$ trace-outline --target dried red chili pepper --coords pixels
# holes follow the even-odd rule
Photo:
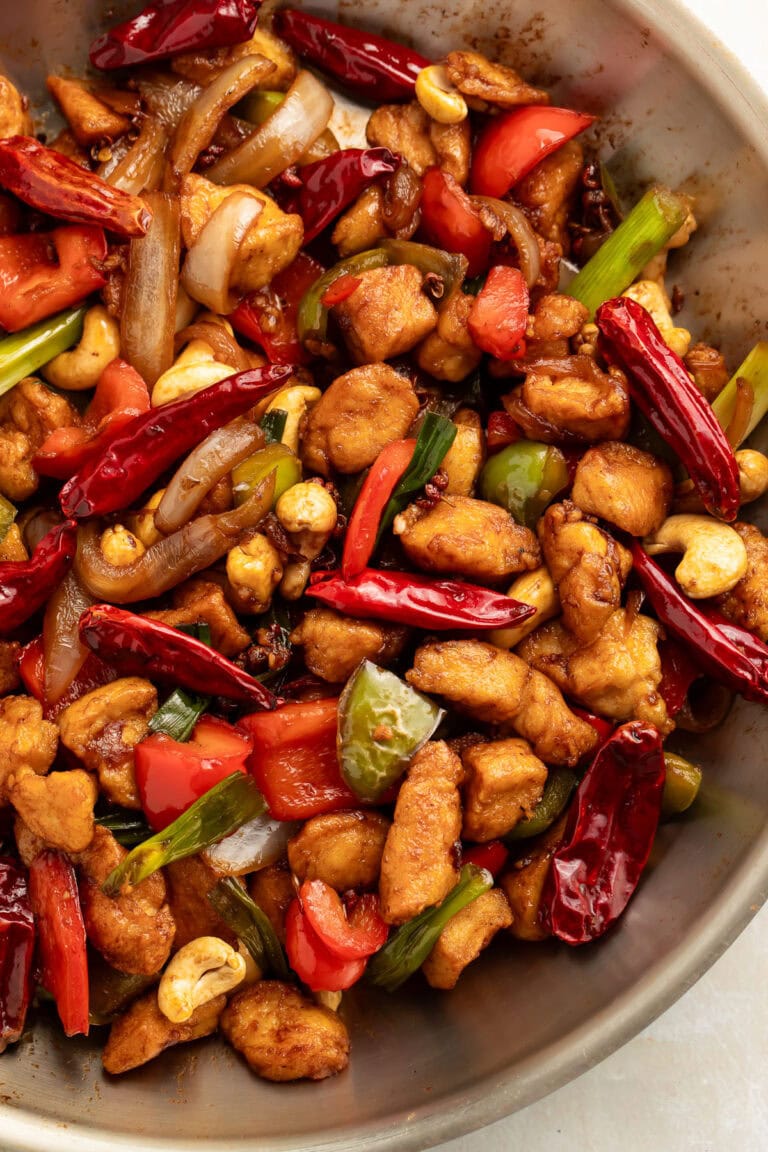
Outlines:
[[[220,696],[266,709],[276,708],[282,701],[251,676],[203,642],[158,621],[113,606],[100,604],[86,610],[79,621],[82,640],[107,663],[112,664],[128,675],[138,675],[209,695]]]
[[[685,702],[689,689],[695,680],[701,677],[704,672],[685,647],[670,639],[662,640],[658,647],[662,670],[662,677],[658,691],[665,703],[668,716],[673,717],[679,712]]]
[[[597,311],[595,319],[601,335],[601,344],[609,359],[626,373],[632,398],[655,430],[677,454],[697,488],[707,509],[726,520],[734,520],[740,507],[739,474],[734,453],[711,407],[692,381],[681,359],[668,347],[648,311],[631,298],[619,297],[605,302]]]
[[[305,594],[353,616],[391,621],[423,628],[447,630],[488,630],[508,627],[528,619],[536,611],[530,606],[483,587],[455,580],[431,580],[408,573],[383,571],[367,568],[348,584],[337,572],[322,572],[314,573]]]
[[[34,950],[35,937],[33,916],[29,900],[27,874],[16,861],[0,857],[0,1054],[9,1043],[17,1041],[22,1033],[31,994],[31,968]]]
[[[396,172],[401,158],[384,147],[365,149],[355,148],[343,149],[302,168],[298,175],[298,186],[276,189],[276,197],[284,211],[300,214],[304,224],[304,243],[310,243],[333,220],[378,178]]]
[[[56,218],[82,224],[96,224],[123,237],[139,237],[146,233],[153,214],[141,198],[111,186],[99,177],[64,155],[42,145],[32,137],[14,136],[0,140],[0,185],[30,206]]]
[[[375,548],[382,515],[396,486],[411,462],[416,444],[414,439],[392,441],[381,451],[371,467],[354,505],[345,536],[341,567],[344,581],[350,581],[364,570]]]
[[[77,525],[72,519],[52,528],[38,544],[29,560],[23,561],[7,561],[0,564],[0,635],[11,633],[36,612],[48,599],[70,567],[76,551]]]
[[[104,70],[122,68],[200,48],[226,47],[244,42],[252,36],[256,28],[261,0],[157,0],[132,19],[115,26],[100,36],[90,45],[89,58],[94,67]]]
[[[630,546],[635,572],[659,621],[694,653],[702,668],[748,699],[768,702],[768,649],[749,633],[730,624],[728,631],[684,595],[671,578],[648,555],[636,540]],[[741,642],[734,642],[734,629]]]
[[[103,230],[92,225],[66,225],[47,233],[37,233],[0,237],[0,325],[10,332],[15,332],[79,303],[107,282],[99,264],[107,257],[107,244]]]
[[[195,394],[138,415],[125,424],[100,456],[88,463],[63,486],[60,493],[60,503],[66,514],[78,519],[103,515],[125,508],[142,493],[178,458],[190,450],[211,432],[232,420],[254,405],[263,395],[275,389],[292,375],[293,368],[283,365],[273,365],[236,374]]]
[[[612,735],[615,729],[615,724],[608,720],[595,714],[584,708],[570,704],[570,710],[591,726],[598,735],[601,744],[606,742]]]
[[[331,76],[362,98],[381,103],[413,99],[416,76],[430,61],[413,50],[373,33],[346,27],[302,11],[283,9],[274,14],[273,30],[292,47],[301,57]]]
[[[661,735],[653,725],[635,721],[622,725],[600,749],[578,787],[569,811],[563,843],[553,854],[542,897],[542,918],[554,936],[572,945],[590,942],[602,935],[623,912],[638,883],[649,856],[659,820],[665,775],[665,766]]]
[[[729,620],[714,608],[706,604],[699,605],[704,616],[713,625],[760,669],[767,684],[768,682],[768,647],[753,633]]]

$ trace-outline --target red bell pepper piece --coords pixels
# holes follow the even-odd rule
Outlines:
[[[344,959],[326,947],[312,927],[301,907],[299,899],[295,898],[289,906],[285,919],[286,950],[291,967],[305,984],[314,991],[341,991],[350,987],[358,981],[365,971],[367,959]]]
[[[246,760],[252,750],[251,741],[224,720],[204,715],[198,722],[189,741],[179,742],[162,733],[155,733],[141,741],[134,749],[134,763],[136,782],[143,810],[151,827],[156,831],[162,830],[212,787],[234,772],[246,773]]]
[[[327,949],[340,958],[346,960],[366,959],[384,945],[390,928],[380,915],[378,895],[372,893],[356,896],[353,892],[351,901],[343,902],[337,892],[323,880],[305,880],[299,891],[299,901],[306,920]]]
[[[37,233],[0,237],[0,325],[10,332],[18,331],[82,301],[91,293],[103,287],[107,280],[98,266],[107,256],[107,245],[103,229],[85,224],[59,227],[48,233]]]
[[[498,265],[491,268],[484,284],[473,302],[468,319],[468,327],[475,344],[484,351],[502,361],[515,359],[525,352],[525,345],[521,346],[528,320],[529,298],[528,287],[521,271],[511,266]]]
[[[343,780],[340,773],[337,754],[337,699],[323,699],[307,702],[289,702],[272,712],[247,716],[241,719],[238,725],[253,741],[254,749],[249,766],[273,816],[279,820],[307,819],[315,815],[339,809],[359,807],[359,799]]]
[[[202,48],[226,47],[244,42],[252,36],[256,28],[261,0],[157,0],[143,9],[138,15],[114,27],[100,36],[90,46],[89,57],[93,66],[102,70],[118,69]]]
[[[246,297],[228,318],[235,330],[262,348],[270,362],[304,364],[309,363],[309,358],[298,336],[296,323],[300,302],[307,291],[325,271],[323,266],[305,252],[301,252],[291,264],[274,278],[268,287]]]
[[[16,861],[0,856],[0,1054],[8,1044],[16,1042],[22,1034],[31,994],[31,970],[35,941],[34,921],[29,898],[27,874]]]
[[[81,426],[55,429],[45,440],[33,459],[33,465],[39,474],[65,480],[103,453],[120,428],[134,417],[148,411],[151,407],[149,391],[143,379],[129,363],[117,357],[103,370],[90,404],[87,409]]]
[[[77,525],[73,520],[68,520],[52,529],[43,537],[28,561],[8,561],[0,563],[0,636],[12,632],[28,619],[44,604],[70,567],[76,550]]]
[[[360,574],[367,565],[374,550],[383,512],[395,488],[411,462],[416,444],[414,439],[392,441],[381,451],[371,467],[356,500],[346,531],[341,566],[344,580],[349,581]]]
[[[471,186],[473,194],[502,198],[541,161],[592,124],[596,117],[563,108],[538,105],[523,107],[493,118],[481,133],[474,150],[471,174]]]
[[[274,365],[235,374],[196,393],[134,417],[122,426],[103,452],[77,472],[62,488],[59,497],[62,508],[77,519],[103,515],[123,509],[139,496],[173,463],[213,431],[245,412],[265,394],[275,389],[292,375],[292,367]]]
[[[57,218],[81,224],[95,224],[124,237],[140,237],[146,232],[153,215],[142,198],[112,187],[98,176],[62,154],[41,144],[31,137],[15,136],[0,140],[0,185],[31,207]]]
[[[43,705],[43,714],[45,719],[53,720],[69,705],[89,692],[105,685],[118,678],[118,671],[103,662],[93,653],[89,653],[80,670],[62,697],[54,703],[48,701],[45,694],[45,662],[43,640],[41,635],[32,640],[23,648],[18,666],[21,679],[28,693]]]
[[[649,856],[659,820],[665,776],[665,765],[661,736],[654,726],[636,721],[622,725],[600,749],[578,787],[570,807],[562,845],[553,854],[542,897],[542,917],[553,934],[573,946],[599,938],[623,912],[638,883]]]
[[[284,211],[299,214],[304,222],[304,243],[308,244],[348,207],[375,181],[396,171],[402,158],[383,147],[365,149],[355,148],[343,149],[301,168],[298,173],[296,182],[289,186],[275,189],[276,198]]]
[[[334,281],[321,297],[322,306],[329,309],[349,298],[356,290],[362,282],[361,278],[351,273],[346,273]]]
[[[600,334],[600,343],[609,358],[626,374],[632,398],[658,434],[676,452],[694,483],[707,509],[726,520],[734,520],[740,507],[739,472],[733,450],[712,408],[691,379],[682,360],[668,347],[648,311],[633,299],[619,296],[600,305],[595,318]]]
[[[480,213],[455,179],[438,168],[431,168],[424,174],[423,183],[421,229],[427,242],[443,250],[463,254],[468,260],[467,274],[471,277],[481,274],[488,266],[493,237],[482,222]]]
[[[431,62],[416,52],[373,33],[340,25],[303,11],[283,8],[274,14],[273,30],[304,59],[331,76],[362,98],[381,103],[412,99],[417,74]]]
[[[520,439],[521,435],[520,429],[512,417],[504,411],[494,411],[489,416],[486,433],[486,441],[488,453],[492,454]]]
[[[489,872],[495,879],[502,870],[509,856],[509,849],[499,840],[494,840],[487,843],[476,845],[462,851],[462,864],[472,864]]]
[[[29,893],[38,933],[42,984],[54,997],[66,1036],[89,1033],[89,985],[85,929],[74,868],[63,852],[47,850],[37,856],[30,867]]]
[[[432,580],[410,574],[366,568],[353,580],[347,583],[335,572],[315,572],[305,593],[340,611],[354,616],[384,620],[435,630],[489,630],[508,627],[526,620],[536,611],[531,606],[480,586],[453,580]]]
[[[281,701],[258,681],[205,643],[162,622],[109,605],[97,604],[83,612],[80,621],[81,639],[95,652],[126,675],[140,675],[209,695],[220,696],[267,709],[276,707]]]

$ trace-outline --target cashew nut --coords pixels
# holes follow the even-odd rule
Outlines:
[[[257,533],[249,539],[235,546],[227,553],[226,572],[240,611],[261,614],[269,608],[273,592],[282,579],[284,570],[280,554],[265,535]]]
[[[511,650],[527,636],[547,620],[557,615],[560,609],[559,598],[553,581],[546,566],[542,566],[534,570],[520,575],[509,588],[507,594],[514,599],[533,606],[536,610],[535,614],[522,623],[516,626],[491,632],[488,637],[491,643],[500,648]]]
[[[658,328],[666,344],[682,358],[687,352],[691,341],[691,333],[686,329],[676,327],[671,316],[669,304],[662,284],[652,279],[642,279],[631,285],[623,294],[641,304],[650,314]]]
[[[319,388],[303,385],[292,385],[281,390],[273,397],[267,407],[267,411],[281,410],[286,412],[287,416],[285,427],[280,441],[298,455],[299,439],[301,421],[308,408],[318,401],[322,393]]]
[[[449,78],[446,68],[442,65],[428,65],[418,73],[415,84],[415,94],[419,103],[431,118],[441,124],[454,125],[466,120],[468,115],[468,107],[462,94],[453,84]]]
[[[656,533],[646,538],[643,543],[649,555],[682,551],[684,555],[674,574],[684,592],[693,599],[715,596],[730,591],[746,573],[748,560],[745,545],[736,530],[711,517],[703,515],[681,514],[670,516]]]
[[[304,558],[311,561],[321,553],[336,525],[337,519],[337,508],[332,496],[322,485],[308,481],[293,485],[280,496],[275,508],[276,516]]]
[[[126,518],[127,527],[133,534],[147,548],[151,547],[164,537],[156,528],[154,515],[161,502],[166,488],[161,488],[152,495],[138,511],[129,514]]]
[[[153,407],[161,406],[185,396],[193,394],[234,374],[235,368],[217,361],[211,347],[203,340],[196,339],[191,341],[169,369],[159,377],[153,388],[151,402]]]
[[[743,449],[736,452],[735,456],[739,471],[740,489],[740,497],[743,504],[756,500],[768,490],[768,457],[759,452],[749,449]]]
[[[42,367],[41,371],[47,381],[59,389],[70,391],[77,391],[95,388],[104,369],[120,354],[120,330],[117,322],[102,305],[96,305],[86,313],[81,340],[73,349],[59,354]]]
[[[163,1015],[173,1023],[182,1023],[189,1020],[196,1008],[211,1001],[220,995],[231,991],[243,982],[247,968],[245,959],[228,944],[216,937],[204,936],[192,941],[179,950],[169,963],[158,986],[158,1006]]]

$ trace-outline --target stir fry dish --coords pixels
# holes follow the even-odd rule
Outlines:
[[[96,1033],[108,1074],[127,1073],[174,1046],[219,1032],[259,1076],[274,1081],[327,1078],[347,1067],[350,1047],[342,995],[361,981],[392,994],[411,979],[448,991],[485,948],[524,948],[550,938],[578,947],[612,931],[643,877],[658,825],[694,804],[702,771],[665,745],[676,730],[704,731],[723,720],[734,693],[768,702],[768,540],[743,515],[768,487],[768,458],[743,444],[768,410],[768,344],[758,344],[737,368],[674,321],[682,300],[666,262],[697,230],[693,200],[661,184],[633,193],[614,185],[590,110],[559,107],[509,66],[460,48],[433,62],[404,46],[288,7],[260,20],[256,0],[159,0],[93,42],[83,79],[51,74],[47,85],[66,127],[36,136],[24,92],[0,77],[0,1044],[3,1051],[54,1011],[66,1036]],[[336,88],[368,108],[361,147],[339,143]]]

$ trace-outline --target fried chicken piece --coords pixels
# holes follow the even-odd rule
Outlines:
[[[0,807],[6,798],[5,790],[10,778],[25,769],[41,776],[48,772],[56,756],[59,734],[56,724],[43,719],[42,705],[36,700],[27,696],[10,696],[0,700]]]
[[[337,248],[340,259],[361,252],[377,246],[378,241],[388,236],[389,232],[384,221],[384,194],[380,185],[376,183],[369,186],[337,221],[332,234],[332,242]]]
[[[5,138],[17,135],[30,135],[33,130],[32,119],[28,110],[28,101],[5,75],[0,74],[0,138]]]
[[[444,125],[432,120],[418,102],[406,104],[381,105],[371,114],[365,131],[369,145],[389,148],[403,157],[419,177],[430,168],[438,166],[463,185],[469,177],[470,149],[470,127],[468,119],[456,125]]]
[[[607,441],[587,450],[578,462],[572,490],[572,500],[583,511],[605,520],[633,536],[642,537],[658,530],[669,513],[674,492],[674,482],[670,467],[652,455],[624,442]]]
[[[174,591],[173,598],[174,607],[170,610],[147,612],[146,616],[160,620],[173,627],[183,624],[206,623],[210,626],[212,646],[230,660],[250,645],[251,639],[249,634],[240,624],[233,610],[228,603],[219,584],[203,579],[193,579],[185,582]]]
[[[427,908],[440,903],[459,880],[459,870],[456,846],[461,830],[461,807],[459,789],[464,774],[461,761],[443,740],[426,744],[413,758],[399,792],[392,825],[388,833],[382,858],[379,888],[382,916],[389,924],[403,924]]]
[[[539,298],[529,319],[526,335],[527,341],[535,343],[557,341],[566,341],[578,334],[589,317],[589,311],[581,302],[572,297],[558,293],[549,293]],[[529,342],[528,349],[528,356],[536,355],[536,349],[532,349]]]
[[[94,95],[82,81],[58,76],[49,76],[46,82],[48,90],[59,105],[76,141],[84,148],[88,149],[106,141],[113,141],[131,128],[131,122],[127,117],[117,113]]]
[[[523,856],[517,859],[512,866],[501,875],[498,882],[506,896],[512,913],[513,919],[510,931],[515,938],[526,941],[540,941],[546,939],[549,934],[542,924],[540,917],[541,898],[550,867],[551,858],[562,842],[566,823],[565,815],[542,835],[529,843]]]
[[[589,356],[566,357],[562,362],[552,361],[552,368],[543,367],[530,370],[520,388],[502,397],[504,407],[530,437],[549,443],[559,443],[563,437],[592,442],[608,439],[622,439],[628,431],[630,416],[630,400],[624,376],[614,368],[604,374]]]
[[[378,812],[370,811],[351,810],[321,814],[309,819],[288,843],[288,859],[292,873],[301,881],[319,879],[340,892],[352,889],[371,889],[378,883],[383,851],[390,824],[389,820]]]
[[[441,469],[447,477],[445,496],[472,496],[486,457],[485,438],[480,417],[473,409],[463,408],[456,413],[454,420],[457,430],[456,436],[441,465]]]
[[[616,609],[595,640],[585,648],[558,620],[544,624],[518,646],[517,653],[533,667],[549,676],[562,691],[592,711],[617,721],[641,720],[653,723],[664,736],[674,727],[667,715],[665,703],[658,691],[662,673],[657,644],[662,631],[657,622],[641,614],[633,614],[624,609]]]
[[[468,319],[475,297],[464,293],[459,284],[441,307],[438,316],[436,329],[429,334],[417,350],[416,357],[419,367],[435,379],[456,383],[464,379],[479,366],[483,354],[473,340],[468,327]]]
[[[325,607],[311,608],[290,635],[291,644],[304,647],[304,661],[308,670],[328,683],[344,683],[362,660],[369,660],[385,668],[403,649],[409,634],[408,628],[348,617]]]
[[[57,849],[72,854],[84,851],[91,842],[94,832],[94,807],[98,794],[98,788],[92,777],[80,769],[52,773],[40,777],[26,768],[8,777],[8,798],[31,834],[45,843],[45,847]]]
[[[274,71],[259,79],[271,90],[284,92],[288,90],[298,71],[298,61],[290,47],[270,31],[259,27],[247,41],[230,47],[210,48],[177,54],[168,62],[172,72],[196,84],[206,86],[229,65],[248,56],[263,56],[274,65]]]
[[[128,854],[107,829],[96,825],[90,846],[79,857],[81,902],[88,939],[112,966],[122,972],[140,975],[153,975],[161,969],[170,954],[175,931],[175,926],[166,898],[166,885],[161,871],[156,872],[134,888],[123,892],[114,898],[103,894],[101,886],[109,875]]]
[[[221,1030],[235,1049],[242,1054],[253,1071],[264,1079],[280,1082],[302,1079],[320,1080],[343,1071],[348,1065],[350,1043],[346,1026],[337,1014],[303,995],[295,986],[273,980],[262,980],[239,992],[229,1001],[220,1021]]]
[[[567,222],[578,186],[583,165],[583,150],[579,140],[571,140],[543,160],[514,187],[514,200],[524,208],[536,231],[547,240],[559,243],[567,255],[570,245],[570,237]]]
[[[33,377],[27,377],[0,399],[0,492],[12,501],[18,503],[30,497],[38,488],[39,478],[32,464],[33,457],[49,434],[58,428],[79,425],[81,421],[77,410],[62,396],[52,391]]]
[[[550,100],[549,94],[544,90],[531,86],[511,68],[489,60],[479,53],[470,51],[452,51],[445,57],[445,65],[450,81],[464,95],[471,98],[471,106],[475,107],[477,101],[481,111],[486,103],[503,109],[532,104],[548,104]]]
[[[385,363],[375,363],[353,369],[336,379],[307,414],[302,431],[302,459],[309,470],[327,477],[332,469],[347,475],[360,472],[374,462],[380,451],[391,441],[405,436],[418,411],[419,403],[410,381]]]
[[[547,508],[537,527],[545,562],[558,592],[564,624],[580,643],[588,644],[597,636],[615,609],[620,606],[623,587],[632,565],[630,553],[579,510],[572,501],[567,500]]]
[[[453,640],[423,644],[415,653],[413,669],[406,673],[406,680],[421,691],[441,696],[474,719],[506,729],[512,728],[531,744],[535,755],[548,764],[574,765],[595,748],[597,736],[593,729],[570,711],[554,683],[514,654],[476,640]]]
[[[22,561],[28,559],[28,552],[20,529],[18,523],[14,522],[8,529],[4,537],[0,543],[0,561]]]
[[[285,941],[285,918],[288,907],[296,894],[291,873],[285,860],[258,870],[250,878],[248,887],[251,897],[267,916],[281,942]]]
[[[684,362],[696,385],[710,403],[716,398],[728,382],[730,375],[723,356],[719,350],[704,343],[698,341],[688,351],[684,358]]]
[[[124,1073],[149,1062],[170,1047],[205,1037],[216,1031],[221,1014],[226,1004],[226,997],[221,995],[195,1009],[190,1019],[180,1024],[174,1024],[163,1015],[157,1004],[157,992],[153,989],[141,996],[111,1026],[109,1037],[102,1053],[104,1070],[113,1075]]]
[[[134,775],[134,748],[149,732],[149,721],[157,709],[157,691],[150,682],[138,677],[127,677],[119,679],[85,694],[62,711],[59,720],[62,743],[82,761],[86,768],[98,774],[101,789],[111,802],[138,810],[141,806]]]
[[[416,503],[395,519],[393,531],[399,537],[409,560],[424,571],[446,574],[458,574],[481,583],[493,583],[507,579],[510,575],[538,567],[541,562],[540,550],[534,534],[528,529],[516,523],[505,509],[485,501],[459,495],[441,498],[433,508],[421,510]]]
[[[408,352],[423,340],[437,326],[438,318],[436,309],[424,291],[422,273],[413,264],[387,266],[362,272],[356,277],[360,282],[354,292],[332,309],[353,360],[362,365],[393,359]]]
[[[529,816],[540,799],[547,779],[547,769],[524,739],[509,739],[475,744],[466,749],[461,756],[466,773],[462,838],[483,843],[505,835],[521,820]]]
[[[738,533],[746,546],[748,563],[746,573],[731,591],[718,598],[718,606],[725,616],[733,622],[753,632],[764,642],[768,643],[768,540],[754,525],[736,521],[732,526]]]
[[[208,894],[222,877],[199,855],[177,861],[167,866],[164,870],[168,894],[168,903],[175,926],[173,948],[174,952],[201,936],[215,936],[236,947],[236,937],[229,926],[219,917],[208,899]]]
[[[424,975],[431,987],[446,990],[454,988],[465,968],[478,957],[481,951],[488,946],[498,931],[511,926],[513,919],[509,904],[502,890],[494,888],[483,893],[451,918],[439,937],[422,968]]]

